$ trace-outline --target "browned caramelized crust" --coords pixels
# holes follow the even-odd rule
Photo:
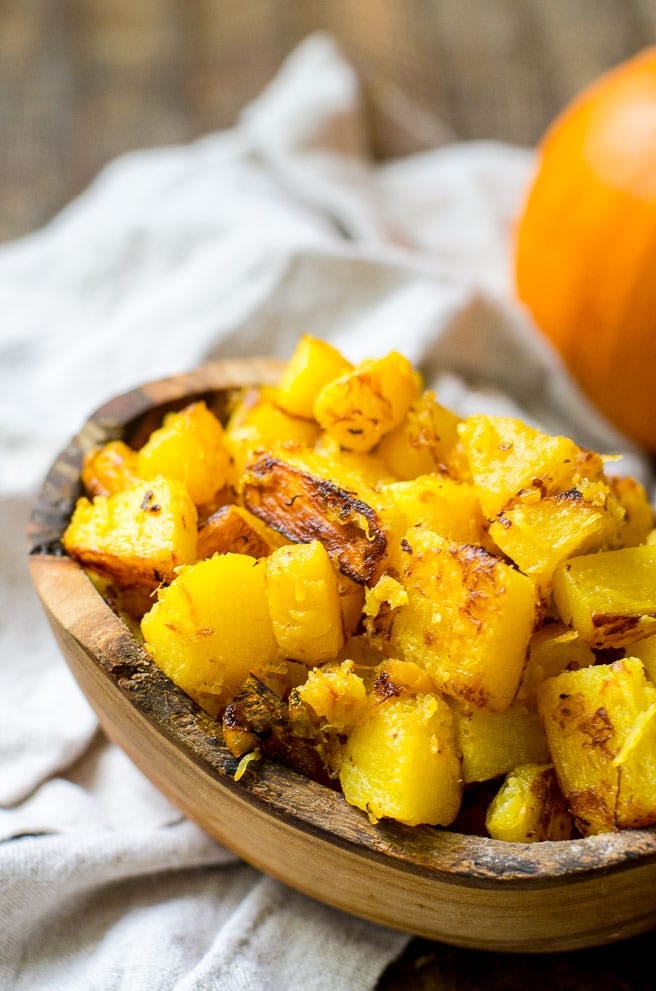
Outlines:
[[[275,457],[265,456],[249,466],[245,473],[242,493],[244,502],[250,511],[294,542],[303,543],[318,539],[323,543],[331,556],[337,559],[341,571],[357,583],[371,586],[376,582],[382,570],[386,554],[387,536],[383,523],[374,509],[351,492]]]

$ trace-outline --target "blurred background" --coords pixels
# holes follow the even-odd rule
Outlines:
[[[554,114],[595,75],[656,39],[656,3],[652,0],[0,0],[0,240],[12,239],[42,225],[89,182],[107,160],[128,149],[182,142],[233,123],[240,109],[272,77],[283,58],[308,33],[324,28],[335,35],[362,73],[367,92],[376,152],[384,158],[431,146],[448,138],[491,138],[527,145],[535,143]]]

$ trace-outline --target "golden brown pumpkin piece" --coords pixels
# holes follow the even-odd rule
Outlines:
[[[468,483],[458,481],[448,476],[434,473],[420,476],[411,480],[393,483],[382,487],[382,493],[391,499],[398,513],[394,526],[398,540],[402,538],[409,527],[422,524],[441,536],[459,543],[482,544],[486,538],[485,522],[475,487]]]
[[[607,665],[598,665],[564,673],[546,681],[539,690],[539,710],[544,726],[552,761],[561,787],[582,833],[589,834],[650,825],[656,822],[656,688],[646,677],[642,663],[636,658],[626,658]]]
[[[338,664],[325,665],[310,670],[306,681],[296,688],[290,703],[295,706],[301,703],[309,708],[318,723],[328,726],[338,734],[348,734],[361,719],[367,708],[366,686],[363,680],[355,671],[355,663],[351,660],[345,660]]]
[[[563,622],[577,631],[585,644],[594,649],[625,647],[656,632],[656,546],[643,545],[571,558],[554,572],[553,593],[555,605]]]
[[[213,557],[181,569],[172,584],[160,590],[158,600],[142,621],[141,627],[146,647],[156,664],[182,689],[213,715],[217,714],[249,673],[271,662],[279,655],[268,610],[265,581],[266,560],[256,560],[246,555],[226,554]]]
[[[66,551],[84,566],[92,569],[124,586],[143,585],[153,588],[163,581],[171,581],[177,567],[196,560],[196,510],[185,487],[178,481],[158,477],[148,481],[138,481],[109,496],[98,496],[92,503],[84,497],[79,500],[62,541]]]
[[[537,629],[529,641],[528,652],[521,683],[516,700],[534,710],[537,706],[537,693],[540,685],[548,678],[556,676],[565,670],[576,670],[594,664],[596,659],[591,649],[585,645],[575,630],[567,629],[563,624],[553,621]]]
[[[235,505],[228,505],[222,507],[210,516],[198,530],[197,555],[198,560],[210,557],[216,553],[240,553],[249,555],[254,558],[266,557],[276,548],[285,543],[285,538],[242,507]]]
[[[544,762],[548,760],[547,744],[537,712],[520,704],[516,703],[503,712],[494,712],[473,706],[453,705],[458,746],[463,758],[463,776],[465,783],[480,782],[504,775],[520,764]]]
[[[619,521],[615,506],[598,505],[586,499],[580,489],[572,488],[558,494],[525,503],[518,501],[500,512],[489,529],[489,534],[499,548],[526,574],[537,582],[545,596],[549,594],[554,570],[570,557],[601,549],[618,531]]]
[[[487,833],[493,838],[509,842],[531,843],[550,840],[555,841],[572,839],[574,832],[574,821],[558,785],[552,764],[528,764],[517,767],[507,775],[501,787],[490,804],[486,818]]]
[[[272,456],[265,456],[249,466],[243,477],[242,498],[248,509],[293,542],[304,543],[320,540],[332,558],[336,559],[342,572],[358,584],[373,584],[383,568],[387,544],[386,529],[380,516],[372,507],[349,491],[296,465]]]
[[[321,748],[319,734],[315,736],[310,726],[290,718],[288,703],[274,692],[266,683],[252,674],[242,684],[225,710],[222,722],[224,739],[233,756],[240,757],[249,752],[256,751],[260,755],[285,764],[302,774],[331,787],[336,787],[326,769],[320,753]],[[303,735],[306,729],[310,735]]]
[[[274,394],[275,402],[289,415],[314,420],[314,402],[319,392],[331,381],[352,370],[353,366],[339,351],[327,342],[305,334],[300,340],[286,366]]]
[[[344,643],[344,634],[337,578],[327,552],[321,543],[316,540],[308,543],[287,545],[276,549],[268,559],[266,581],[268,605],[275,636],[281,652],[285,657],[302,662],[310,666],[336,658]]]
[[[387,816],[408,825],[428,824],[445,826],[453,822],[459,810],[462,793],[462,780],[451,712],[447,703],[436,694],[411,695],[400,689],[390,691],[386,680],[383,695],[371,694],[366,712],[351,732],[344,747],[339,779],[346,801],[367,812],[372,822]]]
[[[85,455],[81,476],[85,489],[90,496],[102,495],[106,496],[119,491],[138,479],[138,454],[122,441],[118,440],[109,442],[100,448],[94,448]]]
[[[224,431],[219,421],[203,402],[196,402],[179,411],[167,414],[161,427],[153,432],[138,454],[138,474],[146,479],[159,475],[178,480],[186,486],[196,506],[211,504],[217,493],[227,484],[230,461],[229,454],[224,441]]]
[[[650,503],[649,498],[644,486],[634,478],[613,476],[608,478],[608,483],[613,494],[624,511],[624,518],[611,545],[617,548],[635,546],[645,542],[654,525],[654,510]]]
[[[388,652],[403,659],[415,661],[427,670],[440,690],[467,703],[499,711],[509,708],[519,687],[528,644],[536,619],[537,598],[534,582],[478,546],[452,544],[426,528],[418,527],[409,529],[404,540],[406,565],[400,579],[408,601],[394,608],[388,638]]]
[[[410,407],[401,423],[383,437],[374,452],[399,479],[407,480],[438,471],[455,470],[454,459],[458,437],[457,426],[461,422],[458,416],[438,403],[433,392],[427,390]]]
[[[266,453],[279,452],[288,449],[311,447],[318,438],[319,430],[315,422],[291,415],[279,407],[276,401],[276,391],[272,386],[248,389],[232,412],[225,429],[225,440],[232,458],[230,480],[235,489],[239,490],[243,471],[249,462]]]
[[[483,415],[470,416],[460,424],[458,429],[461,442],[484,513],[491,520],[519,495],[526,498],[532,491],[537,497],[559,493],[573,487],[580,478],[596,479],[603,474],[603,462],[600,456],[584,451],[569,438],[548,435],[515,418]]]
[[[406,358],[395,351],[382,358],[363,361],[351,371],[329,383],[321,391],[314,402],[314,415],[321,428],[347,450],[365,453],[371,450],[384,435],[400,423],[412,403],[420,394],[420,378]]]

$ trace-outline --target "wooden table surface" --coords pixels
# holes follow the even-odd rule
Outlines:
[[[656,40],[656,0],[0,0],[0,240],[12,239],[40,226],[87,184],[106,161],[128,149],[182,142],[232,123],[241,107],[271,78],[284,56],[308,33],[321,27],[331,31],[363,72],[371,99],[372,124],[378,153],[384,157],[431,146],[447,132],[459,138],[496,138],[522,144],[534,144],[551,118],[577,90],[604,69]],[[652,935],[601,949],[537,957],[469,952],[414,939],[405,954],[387,970],[378,987],[383,991],[503,991],[558,989],[562,991],[608,991],[653,988],[654,980],[642,960],[651,960]]]

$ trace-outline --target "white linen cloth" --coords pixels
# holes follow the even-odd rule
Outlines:
[[[23,536],[31,499],[54,456],[96,406],[140,382],[187,369],[209,357],[266,354],[288,356],[303,331],[330,339],[353,360],[398,348],[422,368],[444,402],[461,410],[516,410],[554,432],[569,432],[597,450],[626,450],[625,467],[649,481],[647,463],[590,408],[512,299],[509,261],[511,225],[531,170],[530,152],[489,143],[457,144],[383,165],[373,163],[356,76],[328,36],[307,38],[233,129],[185,146],[128,154],[107,167],[89,190],[40,232],[0,248],[0,464],[2,604],[0,682],[0,987],[26,991],[253,989],[369,989],[407,937],[324,907],[247,868],[180,815],[103,736],[55,646],[27,578]]]

